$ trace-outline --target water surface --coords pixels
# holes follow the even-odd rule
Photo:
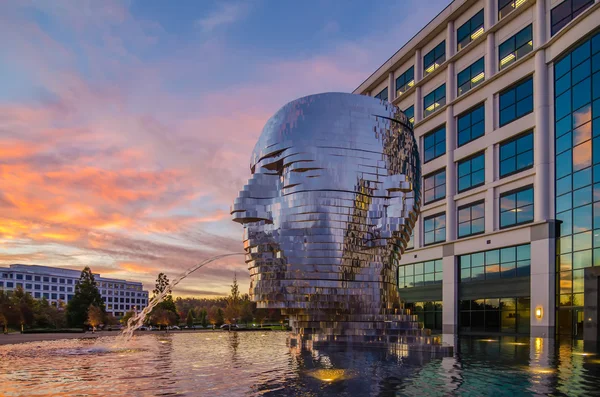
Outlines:
[[[385,350],[345,349],[331,349],[315,351],[300,351],[286,346],[286,332],[239,332],[211,331],[207,332],[162,334],[149,332],[137,334],[125,347],[116,347],[114,338],[50,341],[0,346],[0,396],[300,396],[435,396],[458,395],[462,396],[567,395],[600,395],[600,353],[583,352],[582,343],[562,343],[539,339],[491,338],[464,338],[457,341],[454,357],[433,359],[415,353],[403,359]]]

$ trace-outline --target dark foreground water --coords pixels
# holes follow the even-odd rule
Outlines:
[[[600,353],[585,352],[581,343],[562,343],[539,339],[491,338],[459,339],[453,358],[432,359],[416,354],[403,359],[384,350],[334,350],[300,351],[286,347],[286,334],[282,332],[215,332],[166,334],[142,333],[136,336],[126,348],[114,346],[115,338],[104,338],[97,340],[67,340],[0,346],[0,396],[255,396],[259,395],[278,396],[505,396],[549,395],[558,396],[600,396]]]

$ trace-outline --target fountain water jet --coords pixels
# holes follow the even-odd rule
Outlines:
[[[207,259],[189,269],[177,278],[163,291],[149,300],[147,307],[142,310],[139,314],[129,319],[126,327],[117,338],[117,344],[121,344],[130,340],[134,332],[142,326],[146,317],[152,310],[157,305],[164,300],[165,296],[169,294],[176,285],[192,273],[204,266],[216,260],[226,257],[240,255],[245,255],[245,253],[229,253],[215,256]]]

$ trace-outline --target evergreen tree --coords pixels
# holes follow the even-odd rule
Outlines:
[[[68,303],[66,310],[67,321],[71,327],[83,327],[88,318],[88,311],[91,304],[101,310],[102,313],[105,313],[105,306],[99,291],[93,274],[89,267],[85,267],[82,272],[79,281],[75,287],[75,292],[73,298]]]
[[[167,292],[162,301],[156,305],[149,315],[149,317],[153,322],[160,318],[162,322],[166,324],[166,319],[167,319],[174,324],[179,320],[179,317],[175,303],[172,296],[168,277],[163,273],[160,272],[156,280],[155,289],[153,290],[154,298],[167,290]],[[161,311],[172,312],[172,315],[166,315]],[[155,324],[159,324],[156,321]]]
[[[161,272],[158,276],[156,281],[155,288],[153,291],[154,296],[156,296],[160,294],[168,288],[170,282],[166,274],[165,274]]]
[[[191,308],[188,312],[186,321],[187,325],[191,327],[192,326],[194,325],[194,319],[192,311],[192,309]]]

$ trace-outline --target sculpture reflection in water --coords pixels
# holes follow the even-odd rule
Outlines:
[[[293,334],[304,343],[390,343],[420,346],[432,351],[442,346],[401,305],[397,285],[397,268],[419,214],[421,170],[416,142],[408,118],[393,105],[371,97],[339,93],[326,93],[301,98],[285,105],[266,124],[252,154],[250,166],[252,177],[240,192],[231,210],[233,220],[244,225],[244,244],[251,280],[250,295],[259,308],[278,309],[290,317]]]

